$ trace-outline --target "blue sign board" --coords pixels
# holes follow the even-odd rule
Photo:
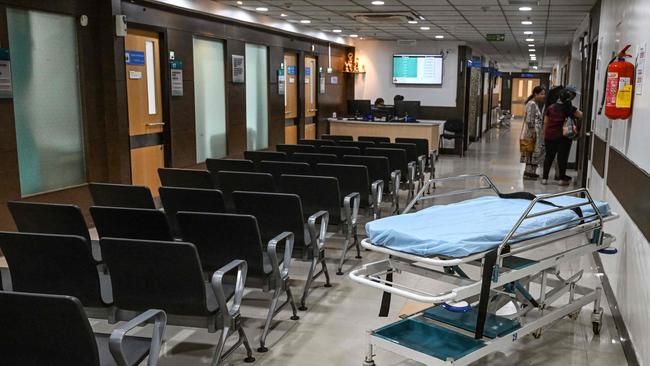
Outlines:
[[[183,68],[183,66],[182,61],[178,60],[171,60],[170,63],[170,68],[174,70],[182,70]]]
[[[290,75],[296,75],[296,66],[290,65],[288,66],[287,67],[287,74]]]
[[[522,73],[520,76],[520,77],[525,78],[534,78],[535,76],[534,74],[530,73]]]
[[[0,48],[0,60],[4,61],[8,61],[10,60],[9,49],[7,48]]]
[[[145,64],[145,53],[141,51],[137,51],[127,50],[125,52],[125,63],[128,65],[140,66],[144,66]]]
[[[305,70],[305,75],[307,76],[311,75],[311,67],[306,67]]]
[[[468,66],[471,68],[480,68],[482,67],[482,63],[481,59],[474,59],[472,60],[468,60]]]

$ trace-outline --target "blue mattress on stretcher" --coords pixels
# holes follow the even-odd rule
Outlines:
[[[463,257],[497,247],[513,227],[530,204],[531,200],[519,199],[506,199],[493,196],[486,196],[451,204],[433,206],[414,213],[393,216],[366,223],[366,231],[370,240],[374,245],[387,247],[394,250],[426,257],[435,256]],[[579,217],[577,213],[571,210],[563,210],[556,212],[525,220],[516,233],[522,233],[556,224],[566,223]],[[588,201],[581,198],[569,196],[561,196],[547,200],[557,205],[565,206]],[[601,215],[606,216],[610,214],[609,204],[602,201],[594,201]],[[526,239],[547,234],[564,229],[567,225],[560,226],[528,235]],[[534,213],[555,209],[550,205],[538,203],[530,213]],[[587,204],[581,207],[584,218],[594,214],[594,208]]]

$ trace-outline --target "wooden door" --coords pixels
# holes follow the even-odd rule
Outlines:
[[[512,78],[512,85],[511,110],[513,117],[523,117],[525,112],[525,103],[527,99],[532,93],[533,89],[540,84],[540,79],[536,78]]]
[[[297,55],[294,53],[284,55],[285,92],[285,120],[291,120],[298,117],[298,83],[299,81]],[[285,125],[285,144],[297,144],[297,133],[298,127],[295,123],[295,121],[288,121]]]
[[[305,70],[304,74],[305,82],[304,111],[305,109],[305,125],[304,138],[309,139],[315,139],[315,121],[317,109],[317,104],[316,100],[317,96],[317,62],[315,57],[309,56],[305,56]]]
[[[130,28],[125,38],[126,68],[130,146],[132,184],[150,187],[152,194],[157,197],[160,184],[157,169],[164,166],[164,146],[162,142],[162,133],[164,128],[161,83],[160,41],[157,33],[149,32]]]

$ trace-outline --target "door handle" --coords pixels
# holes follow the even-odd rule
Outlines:
[[[163,122],[160,122],[156,123],[146,123],[145,126],[150,127],[159,126],[163,126],[166,124]]]

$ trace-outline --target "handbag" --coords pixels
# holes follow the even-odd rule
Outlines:
[[[578,135],[577,127],[573,118],[571,117],[567,117],[564,123],[563,128],[563,136],[570,139],[575,139],[579,136]]]
[[[532,154],[535,148],[536,139],[532,138],[525,138],[524,139],[523,134],[526,127],[525,121],[522,127],[522,128],[519,141],[520,145],[520,153],[525,155]]]

